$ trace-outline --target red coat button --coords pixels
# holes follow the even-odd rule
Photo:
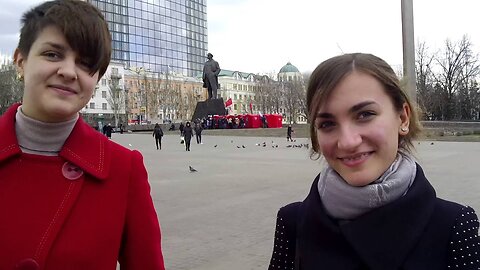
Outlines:
[[[15,269],[20,270],[36,270],[40,269],[40,268],[39,264],[33,259],[29,258],[21,261],[16,265]]]
[[[75,180],[79,178],[83,175],[83,170],[82,170],[78,167],[68,162],[65,162],[62,168],[62,173],[64,177],[70,180]]]

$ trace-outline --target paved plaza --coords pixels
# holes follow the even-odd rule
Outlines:
[[[148,172],[154,201],[158,214],[162,230],[162,241],[166,270],[248,270],[267,269],[272,249],[274,229],[277,210],[282,206],[290,202],[301,200],[307,195],[312,181],[321,169],[322,162],[309,160],[309,150],[305,148],[287,147],[287,145],[309,143],[306,138],[288,144],[284,138],[213,136],[203,136],[204,145],[198,145],[192,140],[191,152],[186,152],[178,135],[164,135],[162,150],[157,151],[151,134],[113,134],[113,140],[131,149],[137,149],[143,154]],[[480,184],[478,176],[480,172],[480,143],[440,142],[421,141],[415,144],[419,161],[437,191],[438,196],[472,206],[480,213]],[[189,165],[199,171],[190,173]],[[261,146],[265,141],[266,147]]]

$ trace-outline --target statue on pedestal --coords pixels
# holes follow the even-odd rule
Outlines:
[[[213,55],[209,52],[207,55],[208,60],[205,62],[203,70],[203,87],[208,89],[208,99],[216,99],[217,97],[218,81],[218,76],[220,72],[220,68],[218,62],[214,60],[213,59]]]

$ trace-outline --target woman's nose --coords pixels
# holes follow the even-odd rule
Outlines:
[[[61,76],[67,80],[75,80],[78,78],[76,69],[76,65],[75,60],[66,58],[62,61],[60,66],[57,72],[57,74]]]
[[[357,147],[361,144],[362,140],[362,137],[359,132],[355,127],[348,126],[341,128],[341,130],[338,139],[338,148],[344,150],[349,150],[353,149]]]

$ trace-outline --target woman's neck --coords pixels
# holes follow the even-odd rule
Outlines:
[[[15,122],[15,129],[18,142],[21,149],[24,153],[28,153],[47,156],[57,156],[66,140],[73,129],[78,118],[78,114],[74,119],[63,122],[55,123],[47,123],[39,121],[25,115],[22,111],[20,106],[17,110]]]

